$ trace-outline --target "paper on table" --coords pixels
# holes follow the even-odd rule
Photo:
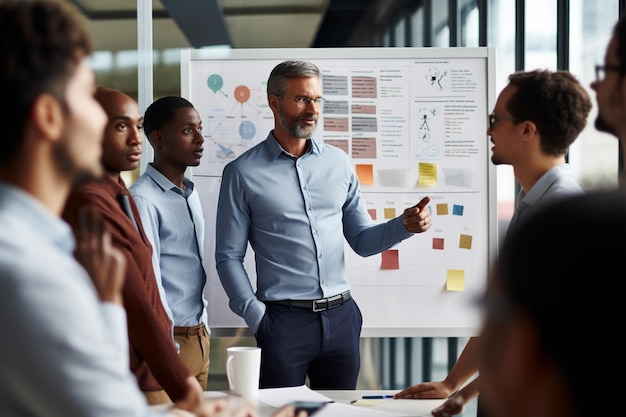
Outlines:
[[[262,402],[272,407],[279,408],[293,401],[315,401],[332,402],[332,399],[314,391],[305,385],[301,385],[303,386],[280,388],[272,388],[260,389],[258,399]]]
[[[364,407],[352,406],[364,411],[369,410],[387,411],[406,416],[425,417],[432,417],[431,411],[445,401],[445,399],[414,400],[412,399],[394,399],[390,400],[376,400],[380,401],[379,405],[372,405]]]
[[[314,417],[393,417],[411,417],[416,415],[414,414],[398,413],[371,407],[361,407],[340,403],[332,403],[327,405],[315,413]]]

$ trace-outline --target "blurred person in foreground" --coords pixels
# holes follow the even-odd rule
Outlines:
[[[607,393],[604,381],[613,381],[616,375],[623,375],[624,364],[619,360],[623,354],[622,345],[607,337],[607,331],[619,331],[623,316],[623,294],[618,290],[619,280],[615,273],[623,270],[623,257],[626,252],[626,194],[620,191],[604,191],[569,197],[545,206],[527,219],[522,227],[509,234],[503,244],[491,275],[484,300],[484,324],[480,337],[480,394],[482,403],[490,416],[497,417],[589,417],[613,415],[620,406],[606,398]],[[602,362],[603,358],[615,359],[615,363]]]
[[[76,10],[66,2],[47,0],[5,0],[0,3],[0,62],[4,63],[0,77],[0,88],[5,98],[0,105],[0,122],[5,128],[0,144],[0,330],[0,405],[1,416],[69,416],[120,417],[162,415],[219,417],[233,415],[227,400],[194,402],[196,398],[189,398],[188,407],[193,413],[175,407],[162,411],[149,408],[129,367],[128,338],[122,292],[126,259],[112,246],[110,232],[96,211],[84,210],[81,216],[81,227],[75,241],[70,226],[59,218],[71,188],[82,181],[102,176],[102,134],[108,117],[94,97],[96,89],[94,75],[86,63],[91,50],[89,38]],[[246,403],[235,416],[254,416],[254,411]],[[286,407],[277,412],[283,415],[293,415],[295,409]]]
[[[584,192],[570,171],[566,158],[569,147],[576,139],[587,124],[587,118],[592,106],[590,97],[576,78],[567,71],[534,70],[517,72],[510,75],[508,84],[498,96],[494,110],[489,116],[489,126],[487,131],[492,143],[492,161],[495,165],[508,164],[512,166],[516,180],[521,186],[515,210],[507,231],[507,235],[517,229],[526,217],[545,204],[563,197]],[[407,388],[396,394],[395,398],[448,398],[443,404],[433,410],[432,414],[437,417],[462,413],[466,405],[479,395],[477,378],[470,380],[478,371],[479,363],[478,357],[479,337],[471,337],[448,375],[441,382],[424,382]]]

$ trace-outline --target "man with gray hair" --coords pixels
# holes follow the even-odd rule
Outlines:
[[[262,348],[261,388],[304,385],[307,375],[312,389],[355,389],[360,366],[359,346],[362,320],[361,312],[351,295],[344,264],[344,238],[358,255],[367,256],[379,253],[418,233],[429,230],[431,223],[427,197],[401,215],[384,223],[375,224],[368,213],[360,193],[359,181],[346,152],[313,138],[324,103],[321,75],[317,66],[310,62],[289,60],[280,63],[271,71],[267,86],[268,103],[274,115],[275,126],[266,139],[228,164],[223,171],[216,221],[216,265],[221,282],[229,296],[231,309],[244,319],[256,337],[258,346]],[[243,264],[248,241],[255,251],[257,287],[255,294]]]

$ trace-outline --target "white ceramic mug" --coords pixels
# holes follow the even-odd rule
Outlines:
[[[229,384],[231,394],[240,396],[256,404],[258,395],[261,357],[261,348],[257,347],[249,347],[231,347],[227,348],[226,372]]]

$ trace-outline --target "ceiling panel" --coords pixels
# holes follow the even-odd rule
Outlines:
[[[160,0],[153,0],[153,45],[155,49],[172,48],[189,48],[222,44],[222,39],[229,39],[233,48],[302,48],[311,46],[330,0],[210,0],[217,1],[222,12],[222,17],[213,12],[209,15],[205,7],[208,1],[166,0],[165,4],[172,3],[176,9],[168,10]],[[91,35],[95,50],[132,50],[137,48],[136,7],[138,2],[131,0],[70,0],[88,17],[88,30]],[[221,19],[222,28],[227,32],[227,36],[213,36],[220,39],[208,45],[211,38],[209,31],[198,30],[197,15],[204,13],[201,22],[212,28],[218,25],[211,25],[210,19]],[[180,6],[186,3],[192,5],[192,10],[186,11]]]
[[[137,50],[137,20],[124,19],[122,20],[102,20],[92,21],[86,26],[91,37],[94,50],[108,50],[112,51],[131,50]],[[153,49],[181,48],[191,48],[190,43],[172,19],[155,19],[153,22]]]
[[[231,37],[232,47],[237,48],[305,48],[311,45],[321,20],[322,15],[312,14],[300,14],[294,15],[283,14],[279,15],[246,16],[226,17],[226,23]]]

